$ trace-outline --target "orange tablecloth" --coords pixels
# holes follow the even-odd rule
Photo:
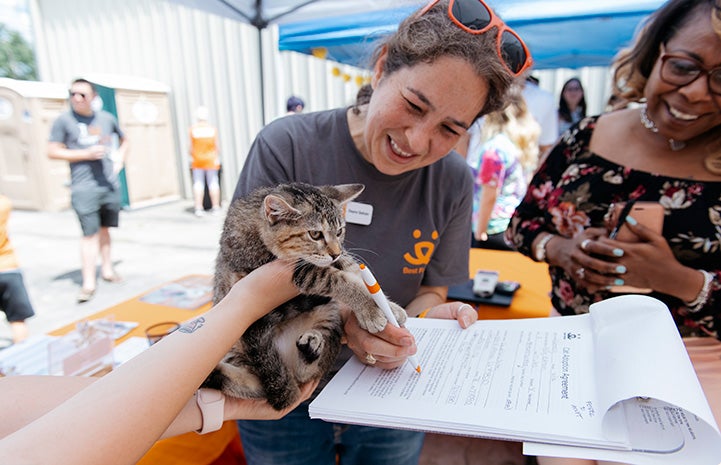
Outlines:
[[[245,464],[236,423],[231,421],[225,423],[219,431],[202,435],[190,433],[158,441],[137,464],[143,465],[202,465]],[[132,336],[145,337],[144,329],[153,324],[164,321],[184,322],[206,312],[211,306],[210,302],[192,310],[144,302],[139,299],[152,290],[90,316],[86,319],[92,320],[103,318],[113,315],[116,321],[134,321],[139,323],[137,327],[115,343],[121,343]],[[72,331],[76,324],[71,324],[50,333],[54,335],[62,335]],[[212,277],[206,276],[209,283]]]
[[[499,280],[511,280],[520,282],[521,286],[515,294],[510,307],[501,307],[489,305],[478,305],[479,319],[507,319],[537,317],[547,317],[551,308],[550,297],[551,285],[547,265],[543,263],[535,262],[529,258],[517,252],[491,250],[471,248],[469,258],[469,277],[473,278],[477,269],[495,270],[499,272]]]

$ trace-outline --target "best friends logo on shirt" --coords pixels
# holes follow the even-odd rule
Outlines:
[[[413,238],[417,240],[417,241],[414,245],[413,253],[405,253],[403,256],[406,262],[414,267],[403,267],[403,274],[420,274],[424,272],[426,266],[430,261],[435,249],[435,242],[422,240],[422,230],[416,229],[412,232]],[[437,241],[439,236],[438,232],[434,230],[431,234],[431,238],[433,241]]]

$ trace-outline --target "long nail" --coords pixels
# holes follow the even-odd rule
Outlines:
[[[614,285],[619,286],[623,285],[625,282],[624,280],[619,278],[614,281]]]
[[[618,265],[615,270],[617,274],[622,274],[626,273],[627,270],[625,266],[621,265]]]
[[[638,224],[637,220],[636,220],[631,216],[627,216],[626,218],[626,222],[633,226],[637,225]]]
[[[624,251],[623,250],[619,248],[614,248],[612,254],[617,257],[621,257],[624,255]]]

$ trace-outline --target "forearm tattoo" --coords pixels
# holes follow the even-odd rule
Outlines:
[[[181,326],[178,331],[184,333],[192,333],[196,331],[202,327],[206,319],[202,316],[188,323]]]

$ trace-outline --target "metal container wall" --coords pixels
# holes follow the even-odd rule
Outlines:
[[[186,174],[189,161],[187,133],[197,106],[204,105],[210,109],[210,121],[218,127],[223,171],[223,193],[233,193],[236,179],[255,135],[262,126],[260,65],[262,59],[266,122],[284,114],[286,98],[291,95],[301,96],[306,101],[306,112],[345,105],[353,101],[358,88],[355,77],[365,71],[342,66],[338,78],[333,73],[334,63],[312,57],[277,50],[277,29],[274,25],[260,32],[252,26],[161,0],[30,0],[30,4],[41,80],[68,83],[75,77],[99,73],[133,76],[151,79],[167,84],[171,90],[171,113],[174,118],[178,171]],[[189,197],[191,193],[189,176],[183,176],[183,195]]]

